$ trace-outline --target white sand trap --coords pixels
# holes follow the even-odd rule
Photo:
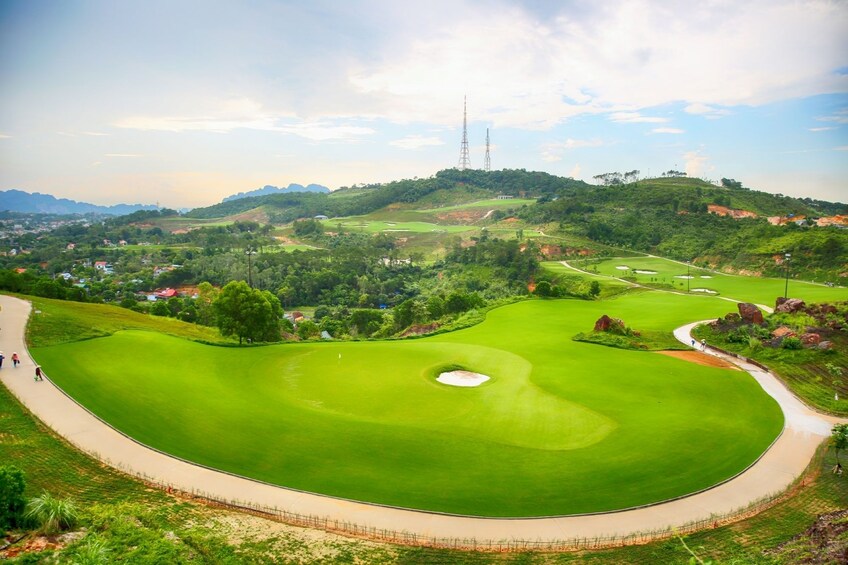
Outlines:
[[[631,269],[627,266],[616,266],[615,268],[618,270],[629,270]]]
[[[655,271],[649,270],[640,270],[638,269],[634,271],[638,274],[645,274],[652,275],[659,274]]]
[[[703,288],[694,288],[690,290],[692,291],[690,292],[698,292],[710,294],[717,294],[717,292],[709,289]]]
[[[694,276],[684,275],[677,275],[673,277],[675,278],[682,279],[692,279],[696,278]]]
[[[701,275],[700,278],[703,279],[712,279],[713,277],[709,275]]]
[[[442,372],[436,380],[441,383],[452,386],[465,387],[476,387],[489,380],[490,376],[463,370],[455,370],[457,371]]]

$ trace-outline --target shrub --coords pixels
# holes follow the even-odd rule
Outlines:
[[[0,469],[0,534],[4,533],[7,529],[18,527],[21,525],[25,505],[24,492],[26,484],[25,477],[23,471],[14,466],[2,466]]]
[[[42,533],[49,534],[73,528],[77,521],[77,508],[71,500],[55,498],[47,492],[43,492],[40,496],[32,498],[27,505],[24,518],[34,521]]]
[[[786,337],[782,342],[781,346],[785,349],[790,350],[801,350],[802,346],[801,340],[797,337]]]

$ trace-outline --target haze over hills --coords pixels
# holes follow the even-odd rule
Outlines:
[[[129,214],[141,210],[155,210],[159,208],[155,205],[129,204],[120,204],[109,206],[96,205],[63,198],[57,198],[51,195],[36,192],[32,193],[14,189],[0,191],[0,210],[24,213],[71,214],[100,214],[118,216]]]
[[[332,191],[323,185],[311,184],[305,186],[291,182],[286,188],[281,188],[270,185],[251,191],[238,193],[224,198],[221,202],[227,202],[244,198],[254,197],[275,194],[284,194],[297,192],[312,193],[322,193],[326,194]]]

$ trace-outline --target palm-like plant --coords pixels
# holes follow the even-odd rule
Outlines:
[[[25,514],[25,518],[35,521],[39,527],[39,531],[46,534],[50,534],[69,529],[74,527],[77,521],[77,509],[73,502],[67,499],[57,499],[45,491],[40,495],[29,500]]]

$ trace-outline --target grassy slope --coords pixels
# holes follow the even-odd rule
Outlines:
[[[647,353],[612,350],[569,341],[574,332],[587,329],[602,312],[624,318],[631,326],[648,330],[668,329],[693,317],[715,315],[725,308],[715,300],[699,300],[696,309],[688,297],[646,294],[601,304],[571,301],[529,302],[495,310],[481,326],[431,339],[389,343],[302,344],[240,350],[214,348],[149,333],[126,332],[110,338],[33,350],[50,376],[96,412],[139,439],[190,459],[299,488],[404,506],[493,515],[561,514],[631,506],[702,488],[736,472],[759,454],[779,430],[781,418],[775,405],[742,373],[706,368]],[[441,363],[456,363],[493,375],[493,382],[478,389],[454,389],[433,383],[429,374]],[[126,351],[145,351],[144,363],[122,354]],[[103,366],[101,359],[129,360]],[[739,440],[739,429],[752,430]]]
[[[186,323],[173,319],[142,314],[118,307],[94,304],[88,304],[33,297],[24,297],[32,301],[34,313],[27,328],[27,343],[35,347],[77,341],[110,335],[117,331],[131,329],[148,330],[192,340],[214,343],[234,343],[222,337],[217,329]]]

